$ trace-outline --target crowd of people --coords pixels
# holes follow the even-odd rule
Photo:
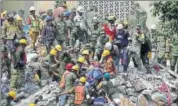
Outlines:
[[[49,76],[54,81],[58,83],[62,93],[59,96],[59,106],[63,106],[67,103],[71,106],[73,105],[78,106],[90,105],[97,106],[102,106],[107,103],[111,106],[117,106],[117,101],[112,99],[112,94],[114,94],[113,86],[110,79],[116,77],[118,73],[122,72],[127,73],[129,64],[132,58],[135,67],[140,71],[146,69],[147,74],[151,72],[149,61],[151,59],[152,45],[155,44],[157,49],[160,43],[164,40],[164,35],[159,34],[156,31],[156,27],[154,24],[151,29],[151,34],[154,38],[152,41],[149,36],[145,35],[140,25],[136,25],[135,33],[131,36],[129,29],[129,23],[126,21],[121,21],[116,23],[118,19],[113,15],[107,16],[101,20],[96,8],[97,7],[92,7],[88,13],[86,13],[83,6],[78,6],[76,9],[68,10],[66,4],[62,4],[59,8],[54,11],[50,9],[46,11],[39,11],[39,17],[36,13],[35,7],[31,6],[29,10],[29,14],[27,19],[24,19],[19,15],[14,16],[12,12],[5,11],[1,13],[2,32],[1,37],[1,68],[3,72],[7,72],[7,77],[10,81],[10,88],[7,99],[7,106],[13,106],[13,102],[16,96],[17,88],[18,90],[22,83],[22,78],[25,73],[25,69],[27,62],[27,55],[26,48],[29,44],[32,50],[39,54],[38,49],[40,44],[46,47],[44,56],[38,55],[38,57],[45,57],[41,62],[47,67]],[[157,52],[158,56],[158,62],[165,65],[165,49],[164,44],[161,44]],[[178,44],[174,41],[172,47],[174,58],[173,64],[170,69],[175,70],[175,66],[178,52],[176,48]],[[27,33],[23,30],[24,24],[21,20],[26,20],[26,24],[29,28],[29,33]],[[40,84],[41,76],[39,72],[36,72],[35,77]],[[31,106],[36,106],[35,102],[28,105]],[[75,50],[76,55],[72,54]],[[28,39],[28,34],[31,39]],[[163,38],[163,39],[158,39],[158,37]]]

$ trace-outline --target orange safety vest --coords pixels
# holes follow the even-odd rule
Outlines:
[[[71,72],[67,71],[63,74],[63,75],[60,82],[60,88],[64,88],[65,84],[65,79],[66,75],[67,75]]]
[[[85,86],[83,86],[79,85],[75,87],[75,99],[74,104],[81,105],[83,103],[85,96]]]
[[[116,70],[114,64],[112,57],[109,57],[105,62],[105,69],[108,73],[113,74],[115,74]]]

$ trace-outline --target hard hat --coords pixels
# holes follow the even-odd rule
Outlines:
[[[27,44],[27,40],[25,39],[20,39],[19,42],[21,44]]]
[[[102,54],[102,58],[103,57],[110,55],[110,51],[108,50],[104,50]]]
[[[104,78],[107,80],[111,79],[110,78],[110,73],[104,73]]]
[[[92,22],[95,23],[99,23],[99,21],[97,17],[93,17]]]
[[[80,82],[85,83],[86,82],[86,78],[85,77],[81,77],[79,80]]]
[[[83,14],[84,10],[83,6],[79,6],[77,9],[78,12],[82,12]]]
[[[5,11],[1,14],[6,15],[7,13],[7,11]]]
[[[123,29],[123,24],[118,24],[117,29],[120,30],[118,29]]]
[[[66,11],[65,13],[64,11],[64,16],[69,17],[71,13],[70,11]]]
[[[58,51],[62,51],[62,49],[61,45],[56,45],[55,47]]]
[[[56,56],[57,54],[57,50],[53,49],[50,50],[50,55]]]
[[[30,103],[29,106],[36,106],[36,104],[32,103]]]
[[[46,22],[51,20],[54,19],[50,16],[47,16],[46,18]]]
[[[151,29],[156,29],[156,25],[154,23],[151,27]]]
[[[35,7],[33,6],[31,6],[29,10],[30,11],[35,11]]]
[[[126,20],[124,20],[123,24],[126,25],[128,25],[128,21]]]
[[[21,21],[22,21],[22,18],[19,16],[17,16],[16,20]]]
[[[83,50],[82,53],[82,55],[89,55],[89,50]]]
[[[115,16],[109,16],[108,19],[109,21],[113,21],[117,19],[116,18]]]
[[[73,66],[73,64],[72,63],[68,63],[65,68],[67,69],[65,70],[71,70]]]
[[[16,92],[14,91],[9,91],[8,94],[10,96],[14,99],[16,98]]]
[[[111,42],[107,42],[105,45],[105,49],[107,50],[111,50],[112,48],[112,43]]]
[[[84,63],[85,59],[84,57],[79,57],[77,61],[77,62]]]
[[[78,65],[74,65],[72,68],[72,70],[77,71],[79,71],[79,66]]]

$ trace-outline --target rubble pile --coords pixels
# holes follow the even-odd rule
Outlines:
[[[57,83],[53,82],[51,83],[49,84],[51,85],[46,85],[46,86],[39,90],[38,91],[27,98],[20,101],[22,102],[19,103],[15,105],[18,106],[28,106],[29,103],[33,102],[37,102],[37,106],[56,106],[56,101],[55,103],[57,95],[60,93],[60,90]]]

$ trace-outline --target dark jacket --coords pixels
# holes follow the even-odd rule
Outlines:
[[[54,26],[52,24],[51,26],[47,25],[43,28],[42,33],[42,40],[45,41],[54,40],[56,36],[57,32]]]

